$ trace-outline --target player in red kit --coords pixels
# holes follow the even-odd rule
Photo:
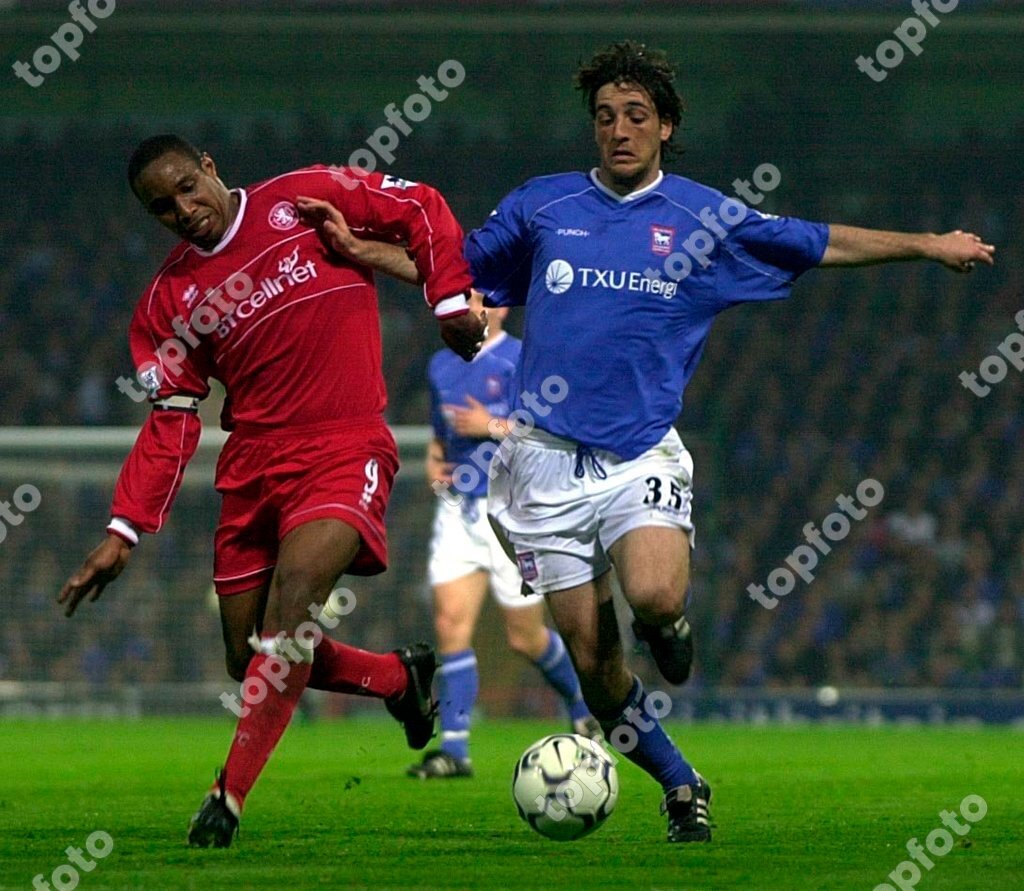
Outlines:
[[[436,657],[426,644],[377,655],[326,638],[312,620],[341,574],[372,575],[387,568],[384,510],[397,465],[397,447],[381,416],[386,402],[377,304],[371,269],[338,252],[331,217],[340,208],[354,231],[407,246],[447,344],[470,359],[483,340],[483,321],[468,309],[469,271],[461,253],[462,231],[439,192],[427,186],[376,174],[317,166],[287,173],[246,188],[229,190],[219,178],[213,160],[177,136],[157,136],[140,143],[129,164],[129,181],[136,196],[157,220],[182,238],[141,298],[129,328],[132,354],[153,409],[117,479],[107,537],[67,581],[58,597],[69,617],[84,598],[94,600],[123,569],[141,533],[159,532],[201,435],[196,406],[209,392],[209,378],[221,381],[227,393],[221,424],[232,433],[218,460],[215,486],[223,501],[214,547],[214,572],[230,676],[267,694],[245,701],[225,766],[189,827],[190,845],[230,845],[247,795],[278,741],[305,687],[379,697],[404,726],[409,746],[422,749],[434,732],[430,688]]]

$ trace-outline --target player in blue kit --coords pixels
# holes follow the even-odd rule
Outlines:
[[[626,665],[612,602],[612,568],[637,619],[636,634],[647,641],[665,680],[679,684],[689,673],[692,649],[684,612],[694,531],[691,515],[692,460],[673,428],[686,384],[696,368],[712,321],[719,312],[738,303],[785,298],[799,275],[815,266],[851,266],[926,258],[966,273],[978,262],[991,264],[994,248],[968,232],[940,235],[896,233],[766,216],[689,179],[661,173],[661,160],[680,122],[683,105],[673,86],[674,70],[662,54],[629,41],[611,46],[580,67],[575,77],[593,119],[600,164],[591,171],[534,178],[505,198],[484,226],[468,235],[466,252],[477,286],[493,305],[526,305],[523,351],[512,387],[514,410],[530,411],[530,402],[556,375],[568,384],[566,397],[531,416],[536,429],[520,437],[508,437],[493,468],[488,510],[513,549],[529,589],[544,593],[579,674],[586,701],[613,745],[662,784],[669,842],[709,841],[708,806],[712,791],[660,726],[658,707]]]
[[[489,508],[531,591],[544,594],[578,673],[585,700],[613,745],[662,785],[669,842],[709,841],[710,786],[689,764],[658,722],[663,709],[627,667],[612,601],[612,568],[637,619],[634,628],[650,645],[660,672],[672,684],[688,677],[693,649],[684,612],[694,531],[691,515],[693,461],[672,427],[716,314],[738,303],[786,298],[799,275],[814,267],[856,266],[898,261],[932,260],[960,273],[993,261],[994,248],[972,233],[900,233],[766,216],[692,180],[661,172],[661,161],[682,118],[682,103],[673,86],[674,70],[662,53],[626,41],[599,52],[576,72],[576,84],[587,100],[600,159],[595,170],[535,178],[505,197],[485,225],[468,236],[466,250],[476,285],[494,306],[526,305],[523,350],[512,385],[512,409],[529,415],[533,430],[511,430],[491,468]],[[390,245],[388,265],[414,275],[412,264]],[[565,385],[557,400],[539,400],[554,379]]]
[[[426,450],[427,482],[453,484],[452,473],[457,466],[469,469],[456,497],[438,498],[430,550],[429,575],[433,593],[435,626],[441,663],[438,673],[441,745],[407,770],[410,776],[426,779],[473,776],[468,750],[471,713],[477,697],[479,681],[472,638],[489,585],[502,612],[507,639],[512,649],[532,662],[564,700],[575,733],[598,738],[602,730],[584,703],[576,673],[560,636],[545,626],[543,595],[522,596],[520,575],[493,533],[486,512],[487,476],[477,470],[473,454],[493,453],[505,432],[504,422],[510,411],[509,388],[522,343],[501,329],[508,309],[488,311],[488,335],[481,350],[469,365],[449,349],[441,350],[432,357],[428,371],[431,396],[431,419],[434,435]],[[471,299],[474,311],[480,307]]]

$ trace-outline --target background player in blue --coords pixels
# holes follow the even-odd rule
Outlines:
[[[472,639],[489,584],[501,610],[510,647],[533,663],[564,700],[575,733],[600,737],[601,729],[584,704],[579,682],[561,637],[544,625],[544,601],[541,594],[522,596],[520,575],[493,533],[486,514],[487,476],[478,473],[476,485],[462,489],[458,498],[438,498],[430,549],[429,574],[434,600],[434,618],[441,664],[438,674],[441,745],[408,770],[409,775],[423,779],[473,776],[468,750],[471,713],[477,698],[479,681]],[[481,350],[469,365],[448,348],[433,355],[428,369],[434,437],[428,445],[426,457],[427,481],[452,484],[452,469],[460,465],[472,466],[472,454],[486,441],[496,445],[509,411],[509,388],[522,343],[501,329],[507,309],[495,309],[487,313],[488,335]],[[470,301],[474,312],[480,308],[475,300]]]
[[[612,567],[664,677],[674,684],[686,679],[692,654],[684,614],[693,532],[690,509],[693,462],[672,427],[715,315],[738,302],[786,298],[797,276],[814,266],[849,266],[928,258],[965,273],[977,262],[991,264],[994,248],[970,233],[906,234],[764,216],[694,181],[660,172],[662,156],[681,120],[682,103],[673,86],[674,70],[662,54],[628,42],[611,46],[580,67],[575,77],[593,119],[600,166],[591,171],[534,178],[505,198],[485,225],[466,239],[475,284],[494,305],[526,304],[523,351],[513,387],[513,409],[530,410],[559,379],[568,389],[531,414],[537,429],[523,437],[509,437],[492,471],[488,510],[511,544],[531,590],[544,593],[579,674],[585,699],[611,742],[662,785],[669,842],[709,841],[709,788],[658,723],[659,709],[627,667],[612,604]]]

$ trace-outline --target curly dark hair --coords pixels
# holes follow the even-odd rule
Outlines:
[[[574,87],[583,92],[591,117],[596,115],[596,94],[602,86],[611,83],[618,85],[637,85],[648,93],[660,118],[672,122],[673,135],[662,143],[662,152],[668,154],[677,150],[672,141],[679,126],[685,109],[682,98],[674,89],[675,69],[663,51],[649,48],[643,44],[628,40],[612,44],[596,53],[588,62],[581,62],[574,76]]]

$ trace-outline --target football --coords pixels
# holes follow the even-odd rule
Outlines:
[[[512,792],[520,817],[542,836],[559,841],[570,841],[584,837],[599,827],[613,811],[618,795],[618,779],[614,760],[600,743],[578,735],[563,733],[548,736],[531,745],[518,760],[513,775]]]

